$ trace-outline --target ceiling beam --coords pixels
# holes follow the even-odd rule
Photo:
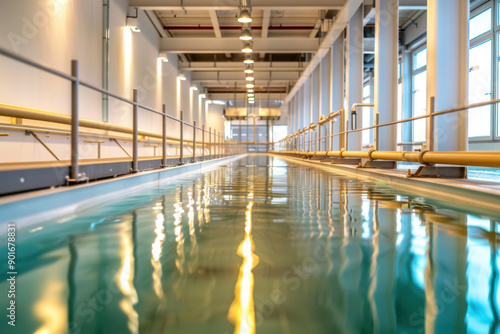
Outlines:
[[[262,28],[261,34],[261,38],[267,38],[268,36],[268,28],[270,24],[270,16],[271,10],[269,9],[267,9],[263,11]],[[260,53],[260,58],[264,58],[265,57],[265,53]]]
[[[242,42],[238,38],[173,38],[167,40],[161,39],[160,51],[172,53],[206,53],[210,54],[217,53],[241,53]],[[277,53],[309,53],[316,52],[319,46],[319,40],[307,38],[253,38],[253,46],[254,52]]]
[[[164,0],[129,0],[129,6],[142,9],[155,10],[209,10],[213,9],[220,10],[239,10],[239,0],[214,1],[212,0],[194,0],[174,1],[169,1],[171,4]],[[310,9],[314,10],[329,9],[340,9],[343,7],[345,0],[312,0],[308,1],[300,0],[289,0],[285,1],[279,0],[252,0],[252,10],[262,10],[266,9],[273,10],[299,10]]]
[[[288,103],[293,97],[315,69],[329,51],[332,45],[344,30],[347,24],[360,6],[363,4],[363,0],[349,0],[344,7],[339,13],[330,30],[323,40],[318,50],[301,76],[288,95],[285,101]]]
[[[216,38],[222,38],[221,30],[220,28],[218,16],[216,10],[209,10],[209,13],[214,32]],[[231,58],[231,53],[226,53],[226,58]]]
[[[193,72],[191,75],[191,80],[194,81],[210,82],[211,81],[228,81],[239,82],[237,81],[245,82],[245,74],[242,70],[238,72]],[[297,72],[259,72],[254,73],[255,81],[277,81],[298,80],[299,76]]]
[[[228,0],[224,1],[202,0],[167,1],[163,0],[130,0],[128,6],[148,10],[176,10],[180,11],[199,10],[239,10],[239,0]],[[346,2],[345,0],[289,0],[285,1],[281,0],[252,0],[252,9],[257,10],[329,10],[327,9],[339,10],[343,8]],[[427,0],[399,0],[400,9],[411,10],[425,10],[427,7]]]
[[[246,68],[242,62],[227,62],[223,61],[215,63],[213,62],[192,62],[189,64],[180,64],[179,70],[188,72],[203,71],[213,71],[217,72],[230,71],[242,71]],[[260,62],[255,62],[253,68],[255,72],[264,71],[271,71],[275,72],[286,71],[297,72],[303,71],[306,67],[301,66],[299,62],[273,62],[258,61]]]

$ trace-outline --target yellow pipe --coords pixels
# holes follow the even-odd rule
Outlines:
[[[0,104],[0,116],[4,116],[29,119],[69,125],[71,124],[71,116],[36,109],[4,104]],[[133,133],[133,129],[128,127],[92,120],[80,118],[79,123],[80,127],[96,129],[117,132],[131,134]],[[145,130],[139,130],[138,134],[142,136],[152,137],[161,139],[163,135]],[[179,141],[179,139],[171,136],[166,137],[170,140]],[[186,140],[188,143],[193,141]]]
[[[429,151],[419,152],[380,151],[320,151],[316,152],[312,151],[282,151],[275,153],[315,156],[341,157],[362,158],[370,158],[374,160],[390,160],[412,162],[426,164],[444,164],[455,165],[472,166],[493,167],[500,168],[500,152],[480,152],[468,151],[446,152],[433,152]]]
[[[366,158],[366,159],[370,158],[369,153],[369,151],[342,151],[341,153],[341,157],[346,158]]]

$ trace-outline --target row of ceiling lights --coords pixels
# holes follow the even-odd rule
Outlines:
[[[242,28],[240,38],[243,42],[243,46],[242,50],[245,54],[244,62],[245,66],[244,72],[246,76],[247,100],[249,104],[254,104],[255,100],[255,96],[254,89],[255,86],[253,65],[254,61],[252,58],[253,47],[252,38],[251,24],[252,20],[251,15],[251,9],[250,0],[242,1],[240,8],[240,13],[238,18],[238,22],[242,23]]]

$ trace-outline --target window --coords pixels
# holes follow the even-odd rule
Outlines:
[[[471,40],[491,30],[492,28],[492,21],[491,19],[492,11],[491,7],[486,10],[475,16],[470,19],[469,30],[470,28],[470,40]]]
[[[426,70],[427,58],[427,49],[425,48],[416,51],[413,56],[413,101],[413,116],[420,116],[426,114],[427,106],[427,74]],[[413,142],[426,142],[426,119],[422,119],[413,122]]]
[[[426,66],[427,58],[427,50],[426,48],[418,52],[414,55],[413,69],[416,70],[417,70],[425,66]]]
[[[491,39],[473,47],[469,50],[469,104],[472,104],[491,100],[492,72],[492,60],[491,62],[492,43]],[[486,106],[473,109],[468,111],[468,127],[469,137],[480,137],[491,136],[491,106]]]
[[[288,130],[286,125],[274,125],[272,129],[273,133],[273,139],[275,142],[279,141],[283,139],[287,136],[287,132]]]
[[[371,126],[372,122],[373,108],[367,107],[362,107],[364,108],[359,108],[362,113],[362,122],[361,127],[364,128]],[[363,86],[363,103],[370,103],[371,99],[371,87],[369,83]],[[362,132],[362,144],[363,146],[371,144],[371,136],[372,130],[366,130]]]
[[[421,73],[414,75],[413,80],[413,113],[414,117],[424,115],[426,114],[427,84],[427,75],[426,71],[421,72]],[[426,142],[426,120],[424,119],[413,121],[414,126],[413,137],[414,142]]]

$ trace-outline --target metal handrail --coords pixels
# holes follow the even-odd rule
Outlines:
[[[12,52],[4,48],[0,48],[0,54],[11,59],[70,81],[72,85],[71,114],[70,118],[71,130],[71,160],[72,164],[71,175],[71,181],[77,182],[86,180],[79,173],[78,157],[79,117],[78,113],[79,87],[82,86],[105,95],[129,104],[133,106],[133,119],[134,119],[132,132],[133,138],[133,171],[137,171],[138,163],[138,136],[139,132],[138,125],[138,110],[142,109],[162,116],[165,124],[167,118],[179,122],[181,127],[181,134],[183,125],[193,128],[193,146],[196,146],[196,130],[202,131],[202,141],[204,146],[205,140],[205,136],[207,132],[211,136],[211,132],[204,129],[204,124],[201,128],[166,113],[165,105],[163,105],[163,113],[150,107],[139,104],[137,97],[137,90],[133,89],[133,100],[128,99],[80,80],[78,68],[78,61],[74,60],[71,63],[72,70],[70,75],[58,70],[54,69]],[[225,138],[219,134],[217,135],[214,129],[213,137],[219,139],[218,143],[214,141],[214,145],[219,146],[219,155],[222,156],[226,154],[225,147]],[[166,128],[164,125],[162,135],[163,141],[162,150],[166,153]],[[166,166],[166,158],[164,152],[162,165]],[[58,115],[62,117],[67,115]],[[180,139],[182,145],[183,139]],[[114,130],[120,132],[120,130]]]
[[[431,97],[430,102],[431,108],[430,112],[424,115],[412,117],[406,119],[393,121],[385,123],[379,124],[379,114],[375,114],[375,124],[368,127],[357,129],[339,131],[338,133],[317,138],[314,140],[321,140],[326,138],[330,138],[373,129],[376,131],[374,138],[374,150],[378,150],[378,132],[379,128],[424,119],[430,119],[427,130],[429,135],[428,142],[428,146],[426,152],[432,152],[434,149],[434,133],[433,129],[434,125],[434,117],[481,107],[500,103],[500,99],[492,100],[444,110],[435,112],[433,111],[435,107],[435,97]],[[285,147],[289,141],[304,133],[296,132],[275,143]],[[492,167],[492,164],[487,165]],[[343,150],[340,148],[339,152]],[[498,164],[499,168],[500,164]]]

